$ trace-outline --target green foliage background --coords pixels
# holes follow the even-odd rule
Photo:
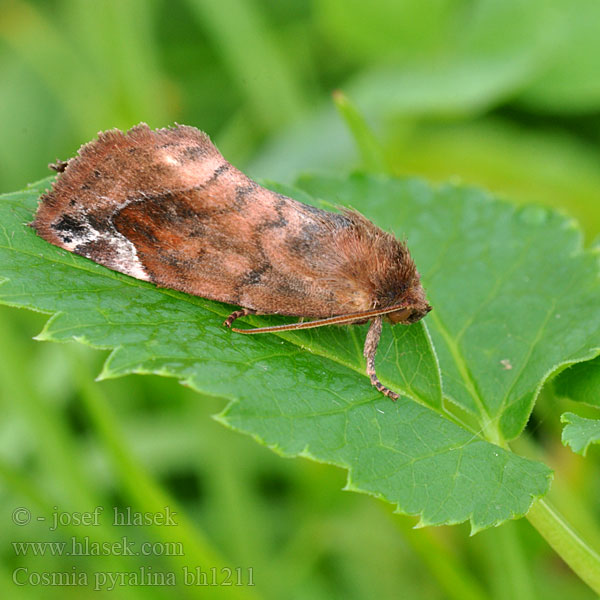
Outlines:
[[[600,231],[600,35],[600,5],[594,0],[378,1],[163,0],[0,0],[0,192],[9,192],[48,175],[46,163],[70,156],[99,130],[145,122],[157,128],[178,121],[207,130],[228,160],[252,175],[288,183],[310,168],[344,173],[360,165],[360,157],[331,100],[331,92],[340,87],[354,100],[384,145],[385,159],[395,174],[422,175],[433,181],[459,180],[479,185],[513,202],[551,205],[579,219],[589,244]],[[11,580],[13,569],[24,565],[35,571],[65,570],[75,563],[83,570],[130,571],[149,563],[157,570],[178,569],[179,563],[153,557],[146,561],[116,557],[75,560],[15,557],[12,540],[63,540],[41,523],[12,527],[11,512],[24,505],[37,514],[50,514],[53,508],[91,511],[95,506],[172,507],[182,516],[176,531],[157,528],[140,534],[148,539],[184,541],[186,562],[210,566],[254,567],[255,588],[192,588],[177,590],[184,597],[211,596],[322,598],[593,598],[593,594],[562,564],[526,521],[512,522],[467,539],[468,527],[413,530],[415,519],[391,514],[392,508],[365,496],[343,493],[344,471],[302,460],[286,461],[208,418],[225,407],[224,399],[201,396],[165,378],[136,376],[93,383],[107,354],[77,345],[33,342],[46,317],[0,307],[0,500],[2,507],[0,584],[11,598],[81,597],[81,588],[15,587]],[[598,449],[591,445],[586,460],[560,445],[560,412],[583,412],[564,389],[547,386],[542,392],[525,435],[517,441],[516,450],[548,463],[556,472],[551,498],[574,524],[598,541],[599,502]],[[172,589],[123,587],[119,597],[171,598]],[[92,533],[112,541],[124,532],[105,526]]]

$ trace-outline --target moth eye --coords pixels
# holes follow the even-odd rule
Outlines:
[[[428,304],[425,308],[421,309],[413,309],[411,313],[407,318],[407,323],[414,323],[418,321],[427,315],[431,310],[431,308]]]

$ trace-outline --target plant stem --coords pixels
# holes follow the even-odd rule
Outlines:
[[[600,595],[600,556],[562,516],[545,500],[541,499],[534,503],[526,517],[550,545],[581,579],[591,587],[596,593]]]

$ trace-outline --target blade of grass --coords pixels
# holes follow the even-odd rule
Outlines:
[[[8,485],[14,496],[27,503],[27,508],[34,514],[46,514],[46,523],[52,523],[51,516],[56,509],[55,500],[50,498],[24,477],[22,473],[0,459],[0,476]],[[92,534],[94,542],[101,544],[114,544],[122,541],[122,537],[119,531],[114,529],[105,521],[100,519],[97,525],[85,527],[81,525],[68,524],[61,527],[57,535],[68,533],[72,538],[80,541],[84,540],[83,534]],[[139,568],[138,557],[126,557],[115,554],[102,555],[102,567],[108,572],[118,572],[124,570],[124,564],[128,564],[126,568]],[[142,589],[135,586],[130,586],[127,591],[127,599],[142,598],[147,599],[147,595]],[[3,579],[10,580],[10,586],[12,590],[20,588],[14,585],[13,572],[8,578],[0,569],[0,586]],[[93,506],[103,506],[99,499]],[[1,597],[14,597],[12,592]],[[128,562],[135,563],[134,567],[130,566]],[[20,540],[12,539],[11,542]]]
[[[160,71],[156,54],[156,42],[153,38],[153,23],[155,19],[155,3],[136,0],[125,2],[110,0],[100,3],[82,3],[78,0],[70,0],[66,14],[71,23],[69,34],[79,45],[88,58],[86,62],[93,64],[96,77],[110,89],[115,102],[115,117],[121,122],[113,124],[127,127],[142,120],[162,126],[167,124],[168,114],[165,104],[165,96],[161,87],[166,78]]]
[[[286,57],[276,42],[260,11],[253,0],[223,0],[216,2],[209,0],[188,0],[188,5],[193,14],[198,18],[201,28],[212,38],[235,82],[248,101],[255,115],[267,131],[271,130],[284,123],[294,121],[301,113],[305,104],[301,84],[295,80],[293,65],[289,65]]]
[[[3,383],[4,392],[11,402],[23,411],[38,445],[38,454],[44,463],[44,470],[60,481],[66,494],[57,500],[69,504],[63,508],[82,510],[95,507],[96,499],[93,492],[93,485],[81,470],[79,463],[73,461],[72,457],[77,453],[65,424],[53,406],[42,398],[33,383],[36,374],[27,371],[27,367],[31,365],[30,357],[21,337],[13,332],[13,328],[5,315],[0,315],[0,338],[6,348],[10,348],[10,352],[5,352],[0,363],[0,379]]]
[[[217,574],[229,566],[204,534],[187,519],[184,512],[166,491],[143,467],[130,451],[125,442],[125,437],[108,402],[93,380],[88,368],[79,361],[78,368],[74,369],[81,389],[81,399],[95,429],[111,458],[113,467],[120,481],[121,488],[141,512],[157,513],[164,512],[165,507],[170,507],[177,515],[177,527],[157,527],[156,531],[165,543],[181,543],[185,551],[183,556],[169,556],[180,569],[187,565],[191,569],[197,564],[205,570],[215,567]],[[219,597],[235,599],[239,598],[250,599],[259,597],[254,588],[235,586],[210,587]],[[196,593],[199,597],[203,597],[204,593],[199,587]]]
[[[499,527],[482,532],[475,541],[475,552],[487,573],[492,597],[496,600],[510,600],[517,598],[524,600],[535,600],[536,596],[533,589],[532,576],[533,569],[524,554],[519,535],[519,528],[516,522],[508,522]]]
[[[3,7],[0,22],[0,38],[19,60],[35,74],[55,97],[68,115],[73,124],[73,128],[83,139],[89,135],[90,122],[110,122],[111,104],[100,100],[102,96],[95,75],[80,58],[58,27],[37,8],[22,0],[13,0]],[[68,66],[61,77],[56,77],[56,64]],[[76,87],[78,93],[73,93]]]
[[[401,532],[407,542],[427,567],[445,593],[447,598],[453,600],[486,600],[489,596],[479,583],[465,567],[465,562],[456,559],[454,554],[436,539],[435,532],[425,528],[415,529],[412,525],[412,519],[403,516],[393,515],[396,528]]]
[[[386,159],[385,154],[381,145],[367,123],[364,117],[358,109],[342,91],[338,90],[333,93],[333,100],[338,111],[344,120],[354,139],[362,158],[363,167],[366,171],[374,173],[390,173],[391,169]]]

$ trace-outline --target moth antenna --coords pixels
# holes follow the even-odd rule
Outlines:
[[[383,309],[377,309],[342,315],[311,321],[256,328],[252,329],[247,329],[231,328],[234,332],[246,334],[267,333],[288,331],[293,330],[314,328],[331,325],[351,323],[357,321],[376,317],[407,308],[408,304],[403,304]]]
[[[398,399],[399,395],[388,388],[381,383],[376,374],[375,365],[375,357],[380,339],[382,328],[382,317],[379,316],[372,320],[367,334],[364,347],[363,354],[366,359],[366,372],[370,379],[372,385],[380,392],[394,401]]]

